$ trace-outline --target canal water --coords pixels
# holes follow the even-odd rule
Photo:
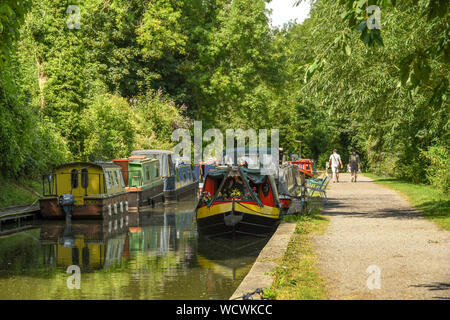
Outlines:
[[[228,299],[233,293],[250,269],[260,251],[267,242],[267,238],[244,237],[230,238],[200,238],[196,229],[194,208],[195,202],[183,202],[176,205],[163,207],[137,215],[129,215],[116,220],[106,221],[74,221],[70,224],[60,221],[40,221],[25,230],[0,236],[0,299]],[[73,268],[80,271],[80,289],[72,288],[76,283]]]

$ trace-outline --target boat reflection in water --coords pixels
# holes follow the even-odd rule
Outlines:
[[[73,221],[69,224],[59,221],[45,221],[32,229],[0,238],[0,299],[228,299],[250,269],[253,262],[267,240],[261,239],[244,240],[198,238],[194,214],[195,202],[181,202],[174,206],[162,208],[137,215],[134,213],[112,221]],[[72,274],[67,274],[67,268],[73,265],[79,266],[81,271],[81,289],[68,289],[67,280]]]
[[[79,266],[82,272],[87,272],[104,269],[115,264],[128,255],[128,248],[129,244],[128,235],[128,230],[134,225],[139,224],[139,216],[135,214],[128,214],[117,219],[113,219],[108,221],[90,221],[80,222],[76,221],[69,223],[48,222],[42,225],[40,229],[40,240],[42,247],[44,264],[48,266],[53,266],[61,268],[66,268],[72,265]]]
[[[252,236],[242,236],[235,238],[229,236],[209,238],[205,237],[199,238],[197,260],[200,265],[204,268],[215,274],[223,275],[234,280],[242,280],[249,271],[248,266],[253,264],[261,250],[267,242],[269,238],[260,238]]]

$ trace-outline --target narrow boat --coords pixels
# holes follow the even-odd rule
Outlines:
[[[217,165],[216,166],[215,162],[209,161],[205,162],[201,161],[199,165],[195,165],[194,170],[194,176],[199,182],[198,193],[198,195],[200,198],[205,178],[208,172],[215,169]]]
[[[169,203],[177,201],[183,198],[189,198],[187,197],[195,198],[198,186],[198,180],[195,179],[191,164],[187,159],[183,159],[175,155],[172,151],[164,150],[138,150],[132,152],[132,156],[145,156],[148,158],[159,160],[160,166],[160,172],[164,185],[163,190],[164,202]]]
[[[304,174],[310,176],[308,177],[313,177],[314,175],[314,160],[308,159],[297,159],[299,160],[289,161],[288,162],[293,164],[297,166],[299,171]]]
[[[296,210],[290,210],[290,209],[296,209],[292,207],[294,199],[298,198],[299,194],[302,190],[302,186],[304,185],[304,177],[299,171],[297,166],[293,164],[285,162],[279,167],[278,174],[275,179],[277,186],[280,201],[282,204],[282,209],[284,213],[291,213]]]
[[[202,235],[212,235],[235,234],[237,233],[264,236],[273,232],[280,221],[280,205],[277,188],[273,176],[262,174],[260,169],[249,169],[244,166],[226,167],[219,167],[215,170],[209,171],[205,179],[202,195],[196,209],[196,215],[198,230]]]
[[[134,155],[126,159],[117,159],[112,161],[121,167],[125,182],[127,193],[128,191],[128,208],[129,212],[139,212],[152,207],[159,203],[163,203],[164,198],[163,194],[164,188],[164,182],[161,176],[160,163],[157,159],[149,158],[144,155]]]
[[[121,168],[113,163],[97,162],[72,162],[61,165],[56,168],[54,172],[43,176],[43,196],[39,200],[41,214],[43,218],[64,218],[66,214],[64,209],[66,196],[69,196],[72,218],[100,219],[111,218],[115,215],[128,213],[128,199],[122,174]]]

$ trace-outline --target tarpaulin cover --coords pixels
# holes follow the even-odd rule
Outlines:
[[[283,166],[279,168],[277,183],[279,194],[295,196],[297,191],[301,186],[301,179],[300,174],[297,167],[293,165],[286,165],[288,166]]]
[[[221,179],[225,178],[229,171],[228,169],[220,169],[216,170],[212,170],[208,171],[207,176],[215,178],[221,178]]]

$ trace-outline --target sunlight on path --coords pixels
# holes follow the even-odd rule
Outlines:
[[[436,225],[428,221],[419,214],[402,198],[394,191],[374,183],[369,178],[359,177],[358,183],[350,183],[350,174],[342,174],[340,184],[330,184],[328,194],[329,202],[324,205],[324,215],[331,219],[327,234],[315,238],[318,246],[320,268],[328,281],[327,287],[330,299],[450,299],[450,233],[439,229]],[[380,288],[370,290],[367,286],[376,287],[377,269],[380,273],[379,282]],[[370,273],[365,272],[369,268]]]

